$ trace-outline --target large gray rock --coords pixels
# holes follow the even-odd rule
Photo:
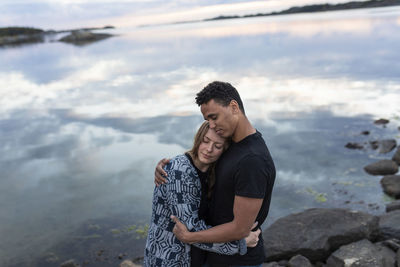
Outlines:
[[[400,146],[399,146],[396,151],[392,158],[393,162],[394,160],[399,166],[400,164]]]
[[[395,139],[384,139],[386,140],[382,140],[378,141],[379,147],[379,153],[383,153],[381,154],[387,153],[391,151],[395,148],[397,144]]]
[[[400,200],[395,200],[397,201],[394,201],[386,205],[386,212],[390,212],[396,210],[400,210]]]
[[[301,255],[297,255],[293,257],[289,260],[289,261],[287,266],[290,267],[313,267],[313,266],[309,260],[305,257]]]
[[[397,173],[398,169],[398,167],[397,163],[391,160],[380,160],[380,161],[372,163],[364,167],[364,170],[368,173],[374,175],[391,175]]]
[[[384,253],[368,240],[365,239],[360,241],[346,245],[341,247],[330,256],[327,261],[327,267],[394,267],[394,264],[390,265],[391,261],[386,261]]]
[[[398,199],[400,198],[400,175],[390,175],[388,176],[384,176],[381,180],[380,182],[382,186],[384,191],[386,194],[395,198]]]
[[[375,246],[379,251],[383,257],[384,263],[385,266],[389,266],[392,267],[396,265],[396,255],[395,251],[390,248],[383,243],[384,242],[380,242],[373,245],[375,245]]]
[[[265,253],[268,261],[274,261],[282,259],[289,259],[295,255],[300,254],[306,257],[312,262],[321,261],[325,261],[332,251],[337,250],[340,246],[364,239],[374,238],[378,228],[378,217],[368,214],[362,212],[345,209],[310,209],[303,212],[287,216],[279,219],[263,232]]]
[[[396,239],[388,239],[381,242],[376,243],[378,244],[378,243],[383,245],[395,252],[400,249],[400,240]]]
[[[390,212],[383,215],[379,216],[379,239],[381,240],[392,239],[392,238],[400,240],[400,210],[397,210]]]
[[[396,256],[397,260],[397,267],[400,267],[400,248],[397,252],[397,258]]]

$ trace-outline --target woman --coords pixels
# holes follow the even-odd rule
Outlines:
[[[228,145],[228,141],[216,134],[214,130],[210,129],[208,122],[204,122],[200,127],[195,137],[193,148],[183,155],[179,155],[172,159],[165,169],[168,175],[166,184],[155,187],[153,197],[153,210],[145,249],[144,266],[148,267],[161,266],[166,266],[170,267],[175,266],[191,266],[190,245],[182,243],[176,238],[172,232],[175,223],[170,219],[170,215],[175,215],[186,225],[189,230],[199,231],[209,228],[203,221],[199,219],[199,208],[201,213],[205,213],[205,205],[208,177],[212,170],[213,165],[223,152]],[[193,246],[206,250],[218,253],[231,255],[236,253],[245,254],[247,250],[246,245],[246,239],[235,241],[229,243],[207,244],[193,244]],[[258,240],[258,234],[249,236],[248,240],[249,244],[255,245]]]

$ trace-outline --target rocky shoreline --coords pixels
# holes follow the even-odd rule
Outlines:
[[[301,212],[288,215],[277,220],[263,232],[264,246],[267,258],[263,266],[268,267],[335,267],[339,266],[348,267],[400,267],[400,175],[396,175],[400,164],[400,145],[395,151],[397,144],[396,139],[387,139],[383,140],[377,140],[361,143],[350,143],[345,146],[350,149],[377,150],[379,154],[387,154],[395,150],[394,155],[389,159],[381,160],[370,164],[364,167],[365,172],[371,175],[379,175],[383,176],[380,181],[383,191],[395,200],[386,205],[386,213],[375,215],[360,211],[343,208],[312,208]],[[141,266],[143,258],[138,258],[131,260],[125,260],[121,257],[120,267],[136,267]],[[63,267],[76,267],[80,265],[70,260],[59,265]],[[382,119],[374,122],[374,124],[385,128],[389,121]],[[369,135],[369,131],[363,131],[360,135]]]
[[[386,213],[377,216],[356,210],[335,208],[313,208],[281,218],[276,221],[263,232],[264,244],[267,261],[263,266],[274,267],[284,266],[289,267],[334,267],[338,266],[349,267],[400,267],[400,175],[396,175],[400,164],[400,145],[391,158],[377,161],[365,166],[364,171],[369,174],[383,176],[380,181],[383,191],[389,196],[395,200],[386,205]],[[386,139],[382,140],[374,140],[362,143],[349,143],[344,146],[348,149],[377,150],[379,154],[388,154],[396,148],[397,144],[396,139]],[[375,125],[385,127],[390,121],[386,119],[374,120]],[[369,135],[369,131],[363,131],[360,135]]]
[[[114,36],[113,34],[103,33],[98,33],[92,32],[98,30],[114,29],[114,26],[106,26],[101,28],[85,28],[66,30],[57,31],[51,30],[46,31],[41,29],[26,27],[12,27],[0,28],[0,48],[14,47],[29,44],[41,43],[50,42],[62,42],[69,43],[75,45],[80,46],[88,44],[108,38]]]

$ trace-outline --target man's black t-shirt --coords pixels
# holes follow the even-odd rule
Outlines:
[[[223,153],[216,166],[216,180],[210,205],[209,222],[212,226],[223,224],[234,220],[233,210],[234,198],[238,196],[253,198],[263,198],[263,203],[259,212],[256,220],[259,226],[264,222],[268,214],[273,186],[275,179],[275,167],[268,149],[262,137],[261,133],[257,132],[236,143],[232,142],[228,150]],[[263,263],[265,259],[262,235],[260,233],[260,239],[256,247],[252,248],[248,248],[248,252],[244,255],[234,255],[232,256],[213,253],[208,253],[208,261],[213,264],[257,265]]]

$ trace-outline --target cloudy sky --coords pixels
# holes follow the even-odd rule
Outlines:
[[[0,3],[0,9],[2,12],[0,19],[0,27],[11,26],[29,26],[38,27],[46,29],[58,29],[74,27],[113,25],[117,27],[126,27],[144,24],[162,23],[207,18],[223,14],[230,15],[236,14],[240,15],[258,12],[264,13],[282,10],[293,6],[297,6],[320,3],[338,3],[347,2],[350,0],[274,0],[262,1],[226,0],[174,0],[170,1],[154,0],[99,0],[95,1],[89,0],[2,0]]]

